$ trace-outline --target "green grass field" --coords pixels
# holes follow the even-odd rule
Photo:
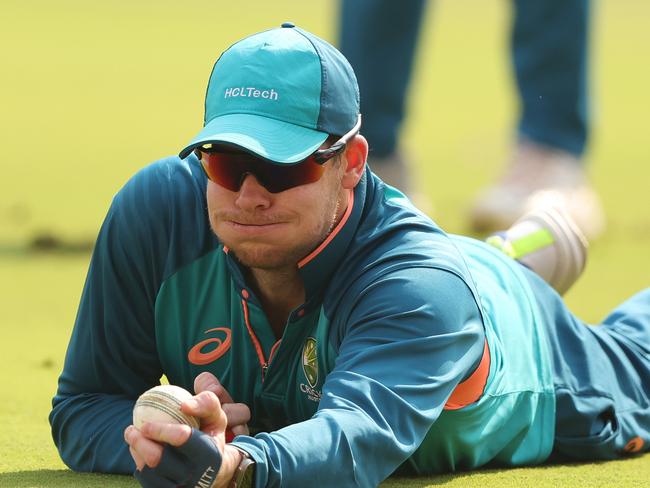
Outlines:
[[[224,48],[242,36],[290,20],[328,39],[336,39],[336,2],[299,0],[237,2],[149,0],[100,2],[3,0],[0,4],[0,81],[0,170],[0,375],[2,382],[0,416],[0,487],[136,486],[130,477],[73,474],[64,467],[51,441],[47,419],[89,260],[84,243],[94,238],[113,194],[135,170],[152,160],[176,152],[201,126],[204,89],[214,59]],[[432,198],[435,219],[451,232],[465,232],[465,211],[478,189],[497,175],[507,157],[516,111],[507,50],[510,2],[491,0],[440,0],[430,5],[412,92],[410,117],[404,131],[404,146],[413,158],[422,188]],[[587,272],[566,298],[573,309],[588,321],[595,322],[626,297],[650,283],[650,199],[647,192],[650,169],[647,114],[650,108],[650,68],[648,64],[650,4],[636,0],[595,3],[593,50],[594,131],[588,156],[593,180],[604,201],[609,221],[607,234],[593,245]],[[497,487],[506,486],[647,486],[650,478],[650,455],[619,462],[487,471],[421,479],[389,479],[386,487],[465,486]],[[64,244],[54,251],[37,250],[55,238]]]

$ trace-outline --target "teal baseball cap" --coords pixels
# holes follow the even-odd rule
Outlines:
[[[236,43],[222,53],[213,68],[208,84],[205,101],[204,128],[178,155],[183,159],[196,148],[208,144],[226,143],[235,145],[262,158],[281,164],[295,163],[304,159],[319,148],[329,135],[343,136],[356,126],[359,116],[359,90],[355,75],[347,59],[333,46],[316,36],[288,22],[279,27],[252,35]]]

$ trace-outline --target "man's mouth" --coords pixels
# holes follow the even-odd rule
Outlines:
[[[255,222],[237,221],[233,221],[235,220],[229,222],[232,224],[238,226],[262,227],[266,226],[270,226],[279,225],[285,222],[276,221],[270,222]]]
[[[227,223],[233,231],[246,234],[257,234],[277,231],[287,222],[277,221],[269,222],[229,221]]]

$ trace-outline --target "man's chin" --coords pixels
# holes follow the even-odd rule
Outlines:
[[[257,245],[248,250],[247,246],[235,248],[229,247],[229,252],[232,253],[241,264],[249,268],[271,270],[284,268],[296,265],[300,258],[291,256],[273,246],[263,246]]]

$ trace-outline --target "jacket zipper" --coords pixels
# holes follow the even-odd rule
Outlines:
[[[262,347],[251,326],[249,316],[249,311],[246,299],[244,298],[242,302],[245,324],[250,337],[256,352],[261,369],[261,379],[263,384],[270,363],[281,341],[279,339],[272,347],[268,360],[265,357]]]

